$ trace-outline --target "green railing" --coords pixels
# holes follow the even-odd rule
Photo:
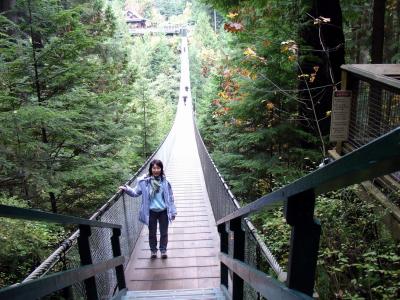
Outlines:
[[[121,254],[121,251],[119,238],[121,234],[121,225],[102,222],[74,217],[15,207],[0,205],[0,217],[14,218],[34,221],[49,222],[67,225],[79,225],[78,247],[82,267],[52,274],[44,277],[8,287],[0,290],[0,299],[36,299],[66,288],[76,283],[83,281],[85,286],[85,290],[87,299],[99,299],[96,286],[95,275],[106,271],[115,268],[115,272],[119,291],[124,291],[126,287],[125,282],[123,266],[125,259]],[[91,227],[109,228],[112,232],[111,239],[113,258],[108,260],[93,264],[92,259],[89,240],[91,233]]]
[[[217,223],[221,241],[221,284],[228,288],[228,270],[233,271],[232,290],[232,300],[243,299],[243,283],[245,282],[267,299],[310,299],[313,294],[321,228],[320,224],[314,217],[314,208],[317,195],[332,191],[386,174],[394,172],[400,169],[400,127],[334,162],[282,188],[262,197],[255,201],[219,219]],[[262,209],[267,209],[279,205],[284,205],[284,212],[287,223],[292,227],[291,232],[287,279],[286,286],[264,273],[252,267],[244,262],[245,252],[245,235],[243,229],[243,218]],[[233,242],[231,237],[233,233]]]

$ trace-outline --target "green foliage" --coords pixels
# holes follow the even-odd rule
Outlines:
[[[382,222],[382,215],[376,210],[376,206],[357,196],[355,187],[353,187],[318,197],[316,207],[316,217],[321,221],[322,231],[317,269],[316,289],[321,299],[395,299],[399,298],[400,285],[398,279],[400,272],[400,244],[394,241]],[[265,242],[283,267],[287,264],[289,251],[290,227],[285,222],[281,209],[270,211],[262,211],[251,218],[264,238]]]
[[[52,209],[86,216],[104,201],[129,172],[129,167],[133,171],[156,147],[169,130],[177,97],[177,75],[178,65],[175,53],[176,41],[170,43],[165,39],[147,38],[148,48],[136,43],[134,50],[129,44],[129,36],[124,33],[123,28],[113,16],[111,8],[102,8],[101,2],[90,2],[78,5],[70,5],[67,10],[50,1],[43,6],[35,2],[19,1],[17,8],[24,11],[32,10],[32,20],[21,19],[16,25],[2,17],[1,21],[11,27],[5,29],[1,42],[7,46],[1,53],[1,85],[0,120],[4,125],[0,135],[0,144],[3,150],[0,156],[5,165],[0,170],[0,179],[13,182],[12,193],[34,200],[35,206],[50,209],[50,199]],[[32,44],[25,38],[31,34],[31,24],[37,44]],[[9,32],[18,32],[16,40],[8,37]],[[142,115],[144,104],[147,110],[145,124]],[[144,133],[146,137],[146,151],[142,151]],[[129,154],[128,148],[135,150],[140,156]],[[118,27],[119,32],[113,36]]]
[[[256,214],[251,218],[253,223],[259,228],[259,232],[264,239],[265,243],[276,258],[278,258],[278,261],[281,266],[286,266],[288,261],[289,252],[289,248],[290,234],[291,233],[290,226],[286,223],[284,218],[282,209],[275,209],[268,211],[262,211]]]
[[[321,243],[318,267],[317,289],[321,295],[333,295],[345,299],[394,299],[399,297],[400,285],[398,280],[400,273],[400,245],[393,241],[389,233],[382,223],[382,217],[376,209],[375,205],[357,196],[353,187],[319,198],[316,210],[316,214],[324,228]]]
[[[313,145],[320,143],[316,137],[300,129],[298,111],[299,102],[295,90],[297,83],[295,64],[290,57],[290,52],[281,47],[282,40],[295,39],[296,32],[294,20],[296,15],[296,6],[288,2],[269,1],[267,6],[262,3],[241,3],[240,7],[232,6],[223,10],[222,14],[230,16],[226,19],[225,27],[230,33],[221,33],[218,38],[212,30],[205,12],[193,14],[197,16],[191,57],[192,85],[196,100],[200,130],[207,146],[225,178],[230,184],[237,197],[247,202],[299,176],[311,166],[309,162],[318,161],[320,156],[317,149],[302,149],[302,143],[306,141]],[[232,22],[240,27],[229,27]],[[213,0],[214,4],[222,2]],[[199,85],[203,89],[195,89]]]
[[[63,229],[57,225],[38,222],[24,221],[5,218],[0,218],[0,287],[8,286],[27,276],[32,271],[34,266],[36,266],[51,252],[62,237],[64,233]],[[5,205],[27,208],[28,206],[27,202],[14,197],[10,198],[0,194],[0,204]]]
[[[372,29],[372,18],[373,14],[372,10],[373,6],[371,1],[364,0],[350,1],[346,0],[341,2],[341,5],[343,13],[344,29],[346,40],[346,54],[348,63],[355,63],[361,64],[370,62],[371,37]],[[399,3],[395,0],[386,0],[385,23],[385,33],[383,49],[383,63],[400,63],[400,45],[399,40],[400,30],[398,24],[400,17]]]
[[[20,16],[15,24],[0,14],[0,121],[2,125],[0,132],[0,190],[35,208],[78,216],[88,217],[114,193],[116,188],[140,167],[144,161],[156,148],[170,129],[178,96],[179,66],[177,51],[178,40],[164,37],[149,37],[132,39],[128,32],[122,13],[121,3],[113,2],[104,7],[103,1],[61,1],[38,1],[19,0],[14,9]],[[4,284],[13,283],[22,279],[37,264],[60,237],[43,237],[43,243],[39,242],[48,227],[28,226],[22,229],[17,221],[15,231],[25,237],[32,231],[35,249],[31,260],[27,259],[20,271],[4,279]],[[9,253],[4,252],[4,270],[15,265],[12,249],[18,245],[18,239],[14,242],[2,240],[2,249],[9,249]],[[12,234],[11,229],[4,234]]]
[[[174,1],[166,0],[155,0],[155,5],[158,9],[161,14],[167,17],[170,17],[176,15],[181,15],[185,7],[186,1],[180,0],[172,0]]]
[[[274,1],[231,1],[209,0],[203,2],[218,8],[220,13],[225,16],[225,31],[215,37],[205,13],[195,12],[195,33],[190,42],[190,51],[192,90],[196,103],[197,118],[203,139],[218,168],[238,199],[245,204],[284,185],[292,182],[315,168],[321,158],[320,149],[321,139],[315,134],[303,131],[301,124],[316,122],[299,115],[298,108],[306,99],[298,99],[297,54],[281,45],[291,40],[298,41],[298,32],[303,25],[298,19],[310,10],[304,4],[312,2]],[[393,241],[381,223],[381,218],[369,203],[364,202],[349,189],[318,198],[316,213],[321,220],[323,228],[316,289],[321,299],[399,299],[399,245]],[[370,1],[344,1],[342,5],[349,62],[367,62],[368,58],[371,8]],[[286,224],[281,210],[261,211],[252,218],[268,246],[277,257],[282,266],[287,264],[291,228]],[[303,48],[302,61],[315,62],[316,56]],[[387,9],[391,11],[390,22],[398,18],[398,10],[394,12],[394,2],[390,0]],[[390,38],[392,45],[385,53],[390,61],[398,56],[388,54],[397,47]],[[388,31],[398,32],[398,26],[387,26]]]
[[[15,40],[4,38],[10,50],[1,53],[3,71],[1,75],[4,94],[0,119],[5,126],[0,135],[0,142],[6,150],[1,152],[2,160],[9,162],[8,168],[1,170],[3,178],[14,178],[17,183],[13,189],[15,193],[27,198],[33,198],[36,205],[46,209],[51,204],[45,200],[51,194],[55,194],[51,209],[65,211],[71,204],[69,197],[71,186],[84,196],[87,189],[80,190],[88,183],[75,181],[75,170],[80,167],[87,168],[93,164],[93,157],[103,168],[108,158],[116,154],[118,149],[113,140],[123,138],[124,130],[121,124],[115,123],[115,115],[119,107],[124,102],[115,103],[115,97],[121,93],[123,86],[134,75],[118,62],[109,60],[106,52],[113,52],[118,55],[108,42],[113,33],[115,22],[109,9],[103,9],[100,2],[75,6],[67,9],[58,6],[57,2],[49,1],[44,5],[34,2],[19,1],[16,8],[22,11],[31,11],[32,18],[27,14],[12,28],[20,33]],[[100,182],[99,196],[104,197],[104,193],[110,193],[110,183],[115,185],[122,174],[118,172],[113,174],[111,183],[108,177],[103,176]],[[23,32],[33,39],[34,43],[30,44]],[[21,180],[17,174],[23,174]],[[98,172],[96,178],[101,178]]]

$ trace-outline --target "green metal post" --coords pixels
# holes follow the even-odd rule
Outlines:
[[[289,288],[297,290],[311,296],[313,295],[315,277],[321,229],[319,222],[314,218],[315,195],[313,190],[308,190],[291,197],[289,197],[285,204],[285,216],[288,224],[292,226],[290,245],[290,249],[288,265],[288,272],[287,285]]]
[[[81,261],[81,265],[89,265],[93,263],[92,260],[90,248],[89,237],[91,234],[91,230],[89,225],[80,225],[79,228],[80,234],[78,238],[78,247]],[[92,300],[98,300],[97,290],[95,278],[94,276],[84,280],[87,299]]]
[[[241,224],[241,217],[234,219],[230,221],[230,230],[233,231],[234,236],[233,243],[233,258],[244,262],[245,238],[245,233],[242,229]],[[242,278],[235,273],[233,274],[232,293],[232,300],[239,300],[243,299],[243,287],[244,283]]]
[[[112,248],[114,258],[115,257],[121,256],[121,251],[119,238],[121,234],[121,230],[118,228],[114,228],[113,230],[113,234],[111,238]],[[127,287],[126,286],[124,274],[123,265],[119,265],[115,267],[116,273],[116,274],[119,291]]]
[[[226,231],[226,224],[224,223],[219,225],[218,226],[218,231],[220,235],[220,251],[223,253],[228,254],[228,234]],[[221,268],[221,275],[220,273],[221,281],[221,285],[224,285],[228,290],[228,269],[226,265],[221,262],[220,264]]]

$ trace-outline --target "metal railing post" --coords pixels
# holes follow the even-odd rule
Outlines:
[[[218,231],[220,235],[220,251],[223,253],[228,254],[228,234],[226,230],[226,224],[224,223],[219,225],[218,226]],[[228,269],[226,265],[221,262],[220,265],[221,268],[220,271],[221,285],[224,285],[228,290]]]
[[[313,190],[308,190],[288,198],[285,202],[285,216],[288,224],[292,226],[288,267],[287,287],[297,290],[311,296],[313,295],[315,277],[321,229],[321,225],[314,218],[315,195]]]
[[[113,234],[111,238],[111,240],[113,255],[115,257],[121,256],[121,251],[119,238],[121,234],[121,230],[118,228],[114,228],[113,230]],[[119,265],[115,267],[117,282],[119,290],[126,288],[126,286],[124,274],[123,265]]]
[[[81,265],[92,265],[92,260],[90,248],[89,237],[91,234],[91,229],[89,225],[80,225],[79,228],[80,233],[78,239],[78,247],[81,261]],[[98,300],[97,290],[95,278],[94,276],[84,280],[85,288],[87,299],[92,300]]]
[[[237,218],[230,221],[230,230],[233,231],[234,236],[233,243],[233,258],[244,262],[245,238],[245,233],[242,229],[241,222],[241,218]],[[243,279],[235,273],[233,274],[232,293],[232,300],[239,300],[243,299]]]

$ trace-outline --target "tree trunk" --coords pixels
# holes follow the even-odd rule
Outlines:
[[[372,33],[371,57],[371,64],[378,64],[382,63],[383,59],[384,34],[385,12],[385,6],[386,0],[374,0],[373,7]]]
[[[300,47],[299,60],[300,67],[299,71],[299,75],[306,74],[310,75],[315,72],[315,67],[319,67],[315,78],[312,82],[308,79],[300,80],[299,87],[300,91],[299,96],[302,99],[306,99],[305,104],[301,104],[299,108],[300,114],[308,119],[302,123],[305,130],[313,134],[317,133],[320,137],[329,133],[330,125],[330,119],[326,117],[326,113],[331,110],[333,86],[341,80],[341,71],[340,67],[344,62],[344,37],[342,25],[342,14],[339,0],[330,0],[326,1],[320,0],[305,0],[301,2],[303,6],[309,6],[308,14],[301,15],[301,25],[299,33],[303,43]],[[313,24],[318,17],[330,18],[330,22],[317,25]],[[302,53],[301,48],[310,48],[317,51]],[[315,19],[313,21],[309,15]]]
[[[36,50],[43,47],[43,43],[41,35],[33,30],[33,21],[32,12],[31,1],[29,0],[28,4],[29,14],[30,33],[32,42],[32,52],[34,72],[34,83],[37,99],[40,106],[43,101],[41,88],[42,88],[39,76],[39,65],[36,54]],[[49,196],[51,207],[53,213],[57,213],[57,209],[56,200],[55,194],[53,192],[49,192]],[[46,144],[49,142],[47,132],[46,125],[42,121],[41,134],[42,142]],[[51,164],[49,156],[47,159],[46,166],[48,170],[51,170]],[[52,182],[51,175],[49,182]]]
[[[385,10],[385,6],[386,0],[374,0],[373,7],[372,33],[371,50],[371,64],[381,64],[383,60],[384,32]],[[369,134],[368,138],[373,139],[381,134],[382,108],[382,89],[376,86],[372,86],[369,92],[368,105],[368,130]]]
[[[55,194],[53,192],[49,192],[49,194],[51,205],[52,211],[53,213],[57,213],[57,206]]]
[[[16,22],[16,14],[15,14],[12,12],[11,11],[15,5],[16,1],[17,0],[3,0],[1,1],[0,2],[0,13],[4,13],[5,16],[9,19],[14,22]]]

